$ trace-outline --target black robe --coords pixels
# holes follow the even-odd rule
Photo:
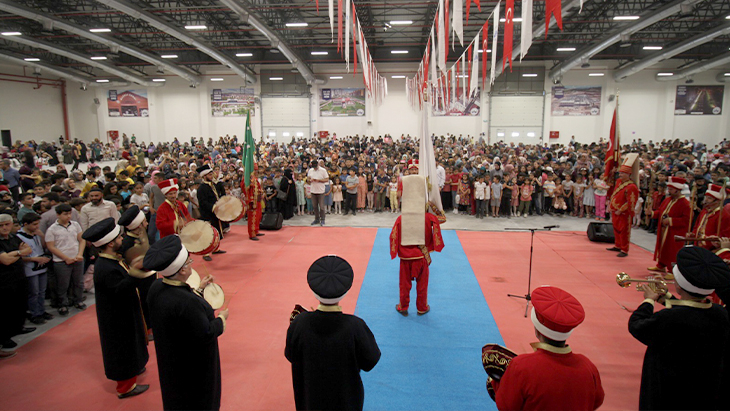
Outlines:
[[[20,333],[25,323],[28,297],[27,282],[24,270],[24,264],[21,257],[16,262],[8,266],[0,264],[0,346],[7,340]],[[10,234],[8,239],[0,240],[0,253],[4,253],[15,254],[22,242],[16,235]]]
[[[318,311],[306,312],[299,314],[290,325],[287,334],[285,356],[292,364],[292,375],[296,410],[363,410],[364,390],[359,370],[370,371],[380,359],[381,353],[372,333],[364,321],[358,317],[340,312],[326,312]]]
[[[730,324],[727,311],[723,308],[714,304],[707,308],[701,308],[677,305],[654,313],[654,309],[651,303],[642,303],[629,318],[629,331],[638,340],[647,346],[642,371],[639,405],[639,410],[710,410],[717,409],[717,397],[720,392],[720,381],[726,344],[730,333]]]
[[[157,274],[142,278],[138,278],[131,276],[130,277],[138,291],[143,315],[147,329],[151,329],[151,323],[149,314],[149,310],[147,302],[147,295],[151,286],[157,278]],[[123,241],[119,252],[124,258],[127,263],[130,267],[130,272],[137,269],[131,268],[132,261],[127,254],[130,249],[135,246],[141,247],[149,249],[149,243],[146,232],[143,233],[144,238],[140,238],[129,232],[126,232],[123,236]]]
[[[199,185],[197,192],[197,197],[200,211],[201,219],[209,222],[219,233],[221,239],[223,238],[223,234],[222,230],[228,227],[228,223],[221,222],[213,212],[213,207],[221,196],[225,195],[225,191],[220,182],[213,187],[205,181]]]
[[[730,387],[730,338],[728,338],[725,348],[725,354],[723,368],[723,374],[720,386],[725,388]],[[730,410],[730,390],[726,389],[721,389],[718,407],[721,410]],[[716,293],[725,305],[725,309],[730,316],[730,306],[726,305],[730,302],[730,288],[725,288],[723,289],[717,289]]]
[[[151,315],[163,403],[164,410],[216,410],[220,409],[221,387],[221,373],[218,343],[218,337],[225,331],[223,319],[215,317],[214,311],[209,304],[186,284],[178,281],[161,279],[154,282],[149,292],[148,299]]]
[[[96,303],[96,308],[105,373],[108,379],[116,381],[123,381],[138,375],[145,366],[149,358],[147,349],[146,330],[144,324],[138,292],[132,279],[121,262],[100,254],[96,259],[94,271],[94,280]]]
[[[290,185],[288,177],[284,177],[281,181],[280,186],[280,190],[287,193],[286,198],[281,202],[282,206],[282,214],[284,219],[287,220],[294,216],[294,208],[296,204],[296,187],[293,181]]]

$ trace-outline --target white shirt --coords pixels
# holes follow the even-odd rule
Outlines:
[[[309,178],[311,184],[310,193],[313,194],[324,194],[325,190],[325,183],[312,181],[313,179],[327,181],[329,178],[328,172],[321,166],[316,169],[310,168],[307,173],[307,177]]]
[[[474,184],[475,194],[475,199],[478,200],[483,200],[487,198],[486,195],[486,191],[488,187],[486,183],[484,182],[477,182]]]
[[[91,202],[84,205],[81,210],[79,223],[84,230],[88,229],[89,227],[98,222],[110,217],[114,218],[115,222],[119,219],[120,215],[115,204],[111,201],[107,200],[103,200],[99,206],[94,206]]]
[[[78,234],[82,232],[81,226],[76,221],[70,221],[69,225],[64,227],[57,222],[50,226],[45,235],[46,242],[54,242],[54,246],[67,257],[72,258],[78,254],[80,244],[78,240]],[[54,254],[53,259],[54,262],[63,262],[62,259]]]
[[[436,177],[439,188],[439,189],[443,189],[443,188],[445,184],[445,178],[446,176],[444,167],[440,165],[438,165],[436,169]]]

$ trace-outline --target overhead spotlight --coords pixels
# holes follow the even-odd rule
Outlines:
[[[41,68],[39,67],[34,67],[33,74],[35,76],[40,76],[41,74]]]
[[[158,66],[156,72],[160,74],[164,74],[164,67],[162,66]]]
[[[188,86],[191,88],[197,88],[197,85],[194,83],[192,83]]]
[[[688,78],[685,82],[686,84],[690,84],[694,83],[694,80],[692,78]]]
[[[87,90],[87,84],[85,83],[81,83],[80,90],[85,91]]]
[[[384,31],[386,31],[391,28],[392,28],[392,25],[390,23],[386,22],[385,21],[383,28]]]
[[[581,63],[581,68],[589,68],[590,66],[591,65],[587,62],[586,62],[582,64]]]

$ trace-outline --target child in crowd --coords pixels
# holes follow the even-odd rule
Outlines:
[[[556,177],[554,181],[555,181],[555,187],[554,196],[553,207],[558,215],[562,217],[567,210],[566,195],[564,185],[560,178]],[[571,186],[573,182],[568,181],[570,184]]]
[[[520,201],[519,196],[520,198],[520,188],[524,183],[524,179],[523,175],[513,179],[513,186],[511,198],[511,208],[512,216],[518,215],[518,209]]]
[[[295,185],[296,189],[297,203],[297,215],[304,215],[304,209],[306,205],[306,201],[305,194],[304,184],[299,173],[294,173]]]
[[[483,219],[485,212],[486,193],[488,189],[488,185],[484,182],[485,178],[484,175],[478,175],[477,181],[474,185],[474,195],[476,202],[476,218]]]
[[[491,203],[492,217],[497,218],[499,214],[499,208],[501,203],[502,197],[502,188],[503,188],[500,175],[495,175],[492,182],[491,187]]]
[[[572,174],[565,174],[561,182],[562,190],[563,197],[565,201],[565,209],[567,213],[574,215],[573,190],[574,181],[572,179]],[[556,180],[556,189],[558,184]]]
[[[573,194],[574,208],[573,215],[582,218],[584,217],[583,203],[584,193],[586,186],[585,182],[583,180],[583,174],[578,174],[575,181],[572,186],[573,188]]]
[[[555,199],[556,181],[556,176],[551,172],[549,172],[547,178],[543,184],[544,197],[544,201],[543,210],[552,216],[554,208],[553,205]]]
[[[144,183],[139,182],[134,185],[134,192],[130,198],[130,203],[137,206],[146,213],[149,211],[149,199],[148,195],[144,191]]]
[[[272,178],[266,178],[265,181],[264,193],[265,195],[265,212],[276,212],[276,199],[277,191]]]
[[[468,214],[471,201],[471,183],[469,180],[469,174],[464,173],[459,183],[457,195],[459,196],[458,209],[460,214]]]
[[[534,186],[534,176],[530,175],[527,181],[526,181],[520,186],[519,195],[520,204],[517,215],[518,216],[523,215],[521,216],[526,217],[530,211],[530,206],[532,202],[532,197]]]
[[[128,181],[124,180],[121,180],[119,184],[119,193],[122,197],[123,200],[126,200],[129,196],[130,198],[131,192],[129,186],[130,185]]]
[[[398,184],[396,176],[393,176],[389,185],[389,195],[391,212],[394,213],[398,212],[399,207],[398,200]]]
[[[325,184],[324,200],[325,210],[326,215],[327,214],[331,214],[331,209],[333,202],[333,196],[332,189],[333,183],[331,179]]]
[[[642,217],[642,212],[644,201],[643,197],[639,196],[634,207],[634,211],[635,213],[633,219],[633,227],[638,227],[641,225]]]
[[[334,209],[334,213],[340,215],[342,214],[341,207],[343,199],[342,190],[342,184],[338,182],[332,186],[333,199]]]
[[[584,191],[583,199],[583,203],[585,210],[585,214],[587,218],[591,218],[594,210],[595,200],[594,178],[593,174],[588,174],[586,183],[586,187]]]
[[[594,183],[595,207],[595,215],[598,220],[601,221],[605,220],[606,214],[606,199],[608,187],[608,184],[603,180],[601,175],[597,173],[597,177],[594,179]]]
[[[304,185],[306,202],[306,210],[307,214],[313,214],[313,208],[311,196],[311,184],[308,179],[307,179]]]

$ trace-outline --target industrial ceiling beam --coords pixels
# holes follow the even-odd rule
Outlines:
[[[155,15],[139,8],[124,0],[96,0],[100,3],[125,13],[134,18],[142,20],[162,31],[186,43],[194,46],[202,52],[208,55],[222,64],[228,67],[244,79],[249,83],[256,83],[257,80],[255,74],[224,53],[215,48],[214,46],[206,41],[193,36],[182,30],[169,24]]]
[[[580,64],[586,63],[590,58],[614,44],[620,42],[622,37],[627,37],[668,17],[686,10],[686,8],[707,0],[676,0],[655,11],[648,12],[635,22],[622,27],[601,40],[597,43],[583,48],[570,58],[550,70],[549,77],[554,81],[560,80],[564,74],[574,67]]]
[[[695,47],[708,42],[720,36],[730,34],[730,22],[719,26],[705,33],[702,33],[651,55],[644,59],[632,63],[614,73],[614,79],[619,82],[636,73],[657,63],[689,50]]]
[[[8,0],[0,0],[0,9],[9,13],[37,21],[48,27],[56,28],[105,45],[109,47],[113,50],[117,49],[122,52],[150,63],[159,67],[163,67],[169,72],[179,76],[189,81],[196,86],[202,82],[202,77],[187,70],[187,69],[160,58],[139,48],[132,46],[108,36],[92,33],[86,28],[48,14],[43,13]]]
[[[93,78],[77,74],[60,67],[42,62],[30,62],[26,61],[20,56],[13,53],[9,53],[5,51],[0,51],[0,60],[6,61],[20,65],[29,66],[43,70],[53,75],[80,83],[83,89],[89,86],[93,87],[108,86],[115,86],[128,85],[128,83],[122,82],[96,83]]]
[[[730,52],[726,52],[711,59],[700,62],[687,67],[670,76],[659,76],[657,73],[656,80],[659,81],[670,81],[679,80],[726,64],[730,64]]]
[[[326,80],[317,77],[309,67],[296,52],[292,50],[286,41],[278,35],[252,11],[251,6],[240,0],[220,0],[221,3],[225,5],[238,15],[244,23],[248,23],[266,37],[273,47],[277,48],[292,64],[302,75],[308,84],[315,84],[322,85],[326,83]]]

